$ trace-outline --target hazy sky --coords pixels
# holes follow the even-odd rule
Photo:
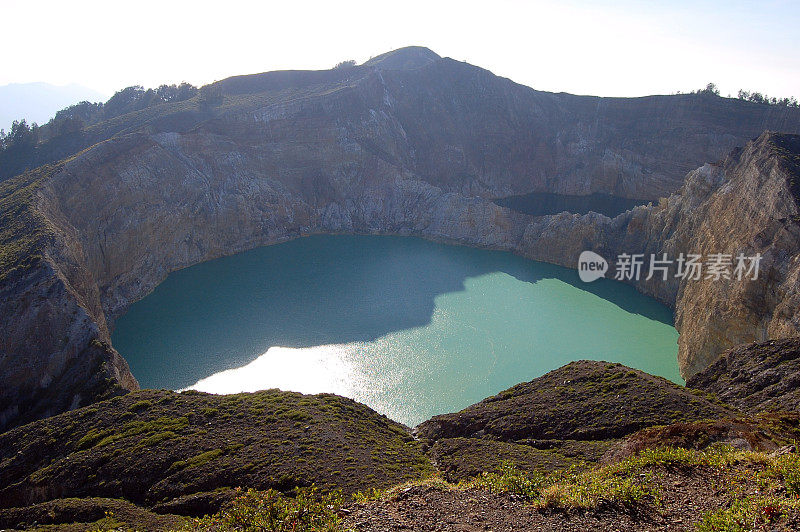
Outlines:
[[[198,85],[233,75],[291,68],[320,69],[351,58],[360,62],[391,49],[413,44],[427,46],[441,55],[464,60],[537,89],[599,95],[639,95],[692,90],[716,81],[724,95],[742,88],[759,90],[774,96],[800,95],[800,0],[761,0],[755,3],[736,0],[604,1],[569,0],[417,1],[288,1],[278,2],[139,0],[135,2],[94,1],[2,0],[4,52],[0,58],[0,83],[43,81],[57,84],[78,83],[109,94],[131,84],[150,86],[186,80]]]

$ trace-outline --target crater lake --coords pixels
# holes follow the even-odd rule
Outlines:
[[[111,342],[126,359],[142,388],[193,389],[214,393],[234,393],[272,388],[309,393],[331,392],[355,399],[410,427],[436,414],[456,411],[520,382],[527,381],[577,359],[616,361],[683,384],[677,365],[677,336],[670,308],[622,283],[606,279],[582,284],[575,270],[528,260],[510,253],[441,244],[412,237],[320,235],[260,248],[203,263],[171,273],[152,293],[132,305],[116,323]]]

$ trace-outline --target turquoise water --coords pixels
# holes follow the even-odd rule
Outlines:
[[[380,236],[312,236],[203,263],[171,274],[154,292],[132,306],[118,321],[111,342],[128,361],[142,387],[175,389],[192,388],[219,394],[273,388],[311,393],[330,392],[352,397],[411,427],[433,415],[458,410],[520,382],[527,381],[576,359],[617,361],[683,384],[677,369],[677,336],[670,309],[620,283],[603,279],[590,284],[582,284],[574,270],[527,260],[509,253],[438,244],[415,238]]]

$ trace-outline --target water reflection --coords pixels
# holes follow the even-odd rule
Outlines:
[[[142,387],[179,389],[189,387],[221,394],[275,387],[309,393],[325,391],[353,397],[396,419],[412,425],[434,414],[456,410],[521,381],[528,380],[578,358],[616,360],[677,381],[676,339],[669,309],[622,284],[604,279],[588,285],[579,282],[576,271],[531,261],[505,253],[442,245],[408,237],[318,236],[246,252],[176,272],[118,321],[112,343],[126,358]]]

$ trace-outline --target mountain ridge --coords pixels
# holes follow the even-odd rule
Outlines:
[[[510,159],[497,162],[528,180],[506,185],[510,190],[481,191],[499,196],[528,193],[534,191],[585,194],[600,191],[643,200],[654,200],[677,189],[684,174],[700,164],[717,160],[731,149],[758,135],[765,129],[800,132],[800,110],[759,104],[705,94],[611,98],[542,92],[497,76],[482,68],[439,56],[426,48],[410,47],[389,52],[358,66],[316,71],[278,71],[230,77],[207,86],[209,92],[220,91],[221,105],[202,108],[197,97],[184,101],[161,104],[93,125],[84,131],[46,141],[32,157],[29,167],[52,162],[116,135],[138,131],[187,131],[208,121],[221,118],[233,107],[254,110],[262,103],[285,100],[287,91],[295,91],[295,96],[338,88],[375,85],[376,74],[382,73],[384,87],[426,86],[452,92],[437,104],[469,95],[471,84],[495,88],[470,97],[469,106],[478,117],[485,97],[497,111],[514,106],[514,112],[490,128],[489,133],[510,125],[508,132],[516,137],[509,145],[523,145],[532,141],[540,144],[539,151],[523,151],[514,155],[519,161],[509,168]],[[669,155],[684,161],[666,164],[665,155],[645,144],[637,146],[614,146],[614,138],[624,133],[627,137],[648,136],[657,144],[667,142],[653,135],[649,121],[662,130],[668,123],[670,119],[682,128],[680,135],[669,133],[672,144],[685,135],[698,135],[694,143],[686,143]],[[479,176],[493,169],[476,167],[474,160],[487,156],[487,152],[470,153],[471,136],[451,138],[455,147],[461,146],[468,164],[463,172]],[[414,69],[380,69],[379,64],[396,56],[409,57]],[[546,161],[555,158],[575,158],[575,168],[562,168]],[[472,128],[472,136],[481,135],[480,121],[464,125]],[[592,127],[610,131],[592,142]],[[714,130],[703,130],[702,120],[712,120]],[[521,163],[523,157],[537,159],[535,167]],[[412,147],[419,150],[427,146],[424,137]],[[462,115],[466,109],[455,109],[448,116]],[[448,121],[447,116],[434,116],[431,120]],[[620,173],[619,178],[612,180],[610,172]],[[698,151],[698,140],[708,146]],[[733,136],[729,133],[737,128],[742,130]],[[576,121],[580,127],[577,131],[571,128]],[[389,78],[395,78],[400,85],[393,84]],[[415,171],[430,172],[426,167]],[[540,109],[532,115],[529,109]]]

